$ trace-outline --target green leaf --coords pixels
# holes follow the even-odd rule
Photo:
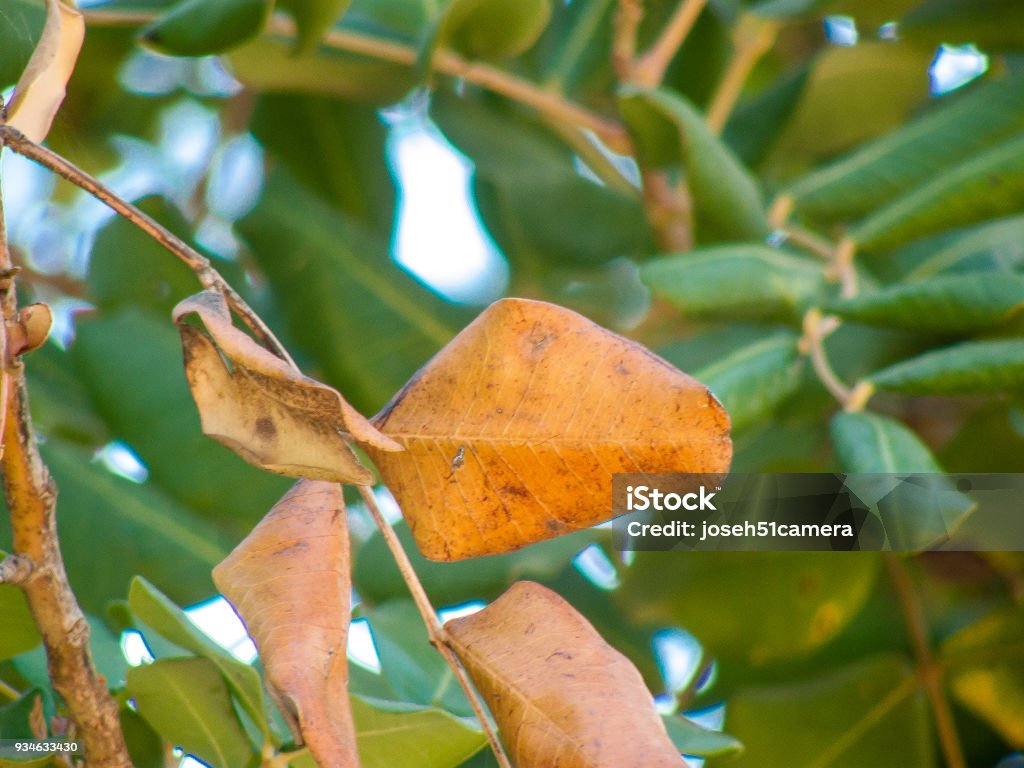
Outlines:
[[[947,669],[950,688],[959,702],[988,723],[1010,744],[1017,745],[1024,743],[1024,610],[1019,606],[1011,606],[994,612],[961,630],[946,640],[941,647],[941,656]]]
[[[288,42],[264,36],[230,52],[228,57],[233,73],[244,84],[261,93],[292,92],[327,95],[360,100],[379,105],[397,103],[417,82],[411,66],[332,49],[320,48],[315,55],[296,58]]]
[[[448,665],[432,646],[418,611],[410,600],[392,600],[371,610],[368,617],[384,678],[403,701],[440,708],[462,717],[473,717],[472,709]]]
[[[870,215],[851,230],[850,235],[861,247],[871,250],[885,250],[919,237],[945,229],[1016,212],[1024,205],[1024,137],[1017,136],[983,151],[943,171],[920,186],[896,198]]]
[[[910,40],[932,46],[944,43],[974,43],[984,51],[1018,51],[1024,43],[1024,6],[1014,0],[929,0],[916,7],[899,21],[900,35]]]
[[[749,165],[757,164],[765,157],[778,138],[797,106],[809,78],[810,68],[805,66],[790,74],[784,75],[749,98],[740,102],[724,128],[723,137],[739,158]]]
[[[43,3],[30,0],[6,0],[3,10],[3,23],[0,23],[0,90],[16,83],[27,65],[45,24],[46,11]]]
[[[698,241],[704,243],[717,239],[756,239],[765,236],[769,230],[760,190],[755,180],[727,146],[709,131],[702,115],[682,97],[665,89],[648,91],[625,90],[619,98],[619,109],[633,135],[641,164],[649,167],[682,166],[694,203]]]
[[[734,737],[724,733],[706,728],[682,715],[663,715],[662,719],[671,740],[682,754],[703,757],[715,757],[735,754],[742,751],[743,747],[742,743]]]
[[[500,59],[519,55],[531,48],[543,32],[551,15],[551,0],[519,0],[513,3],[502,0],[448,0],[438,21],[435,34],[429,46],[430,56],[436,47],[450,48],[471,58]]]
[[[428,560],[421,555],[404,520],[393,526],[429,596],[437,606],[450,606],[474,600],[488,601],[495,598],[519,579],[542,579],[555,577],[584,548],[600,536],[598,532],[589,530],[558,537],[511,553],[473,560],[446,563]],[[408,590],[379,531],[375,533],[357,550],[353,575],[354,584],[361,597],[373,604],[407,596]]]
[[[31,712],[37,701],[42,698],[43,692],[38,688],[30,688],[14,700],[0,706],[0,739],[34,739],[30,721]]]
[[[258,207],[238,224],[282,305],[292,336],[322,367],[330,380],[357,408],[376,409],[385,403],[429,357],[452,337],[467,315],[398,268],[382,243],[308,193],[299,183],[279,171],[270,177]]]
[[[93,614],[101,614],[111,596],[125,593],[130,578],[137,573],[162,586],[175,600],[186,603],[205,598],[214,593],[209,570],[228,554],[222,534],[150,485],[139,485],[115,476],[92,462],[90,452],[50,439],[42,449],[43,457],[60,490],[59,510],[62,548],[71,583],[82,607]]]
[[[798,337],[795,333],[784,331],[766,337],[729,355],[694,373],[695,378],[704,383],[727,409],[734,431],[759,422],[799,389],[802,382],[803,360],[797,347]]]
[[[636,619],[666,622],[681,626],[696,636],[706,650],[727,665],[730,659],[759,666],[776,661],[801,658],[828,642],[855,618],[874,585],[880,560],[872,553],[809,552],[791,553],[746,552],[689,552],[684,558],[675,553],[638,552],[632,565],[623,572],[623,586],[613,594],[623,611]],[[743,742],[743,735],[733,732]]]
[[[109,440],[109,431],[94,409],[87,391],[75,370],[69,354],[53,343],[48,343],[32,353],[31,364],[26,366],[26,374],[31,394],[31,412],[34,426],[44,434],[66,439],[71,442],[93,445],[101,444]]]
[[[416,768],[453,768],[483,748],[487,741],[480,730],[443,711],[436,709],[351,697],[359,751],[363,768],[393,768],[409,761],[409,755],[415,755]]]
[[[369,105],[320,96],[297,94],[278,94],[260,96],[250,124],[253,134],[268,151],[282,161],[291,173],[308,188],[345,213],[383,237],[390,237],[395,216],[395,188],[386,159],[387,130],[375,108]]]
[[[848,474],[847,485],[865,505],[868,511],[881,520],[890,548],[901,551],[915,551],[943,544],[976,508],[976,503],[955,488],[927,447],[911,430],[890,418],[861,412],[837,414],[831,421],[830,431],[839,466]],[[906,479],[900,476],[916,472],[916,477]]]
[[[169,641],[213,663],[222,675],[244,710],[265,736],[269,734],[261,680],[255,669],[237,659],[210,638],[191,621],[185,613],[155,587],[143,578],[137,577],[132,580],[129,592],[129,604],[134,615],[146,625]]]
[[[1024,339],[966,342],[926,353],[886,368],[871,375],[868,379],[876,388],[913,394],[946,395],[1001,393],[1020,393],[1024,387]]]
[[[807,14],[826,2],[826,0],[759,0],[750,7],[750,12],[765,18],[787,19],[802,16]]]
[[[346,10],[351,0],[279,0],[280,6],[292,16],[298,28],[297,51],[298,55],[305,55],[315,50],[319,43],[326,33]]]
[[[667,300],[689,317],[716,318],[732,321],[739,319],[774,319],[797,320],[807,306],[818,299],[825,286],[824,270],[813,261],[759,244],[735,244],[701,248],[687,253],[651,259],[640,267],[641,279],[658,296]]]
[[[918,240],[892,254],[886,256],[886,263],[895,267],[895,277],[910,282],[939,275],[978,271],[990,271],[1010,272],[1024,265],[1024,216],[1012,216]]]
[[[251,467],[231,451],[202,434],[199,418],[182,371],[180,339],[169,319],[131,306],[120,310],[95,316],[76,325],[77,336],[70,351],[78,377],[86,386],[97,409],[115,435],[137,452],[149,471],[150,484],[202,516],[241,533],[260,519],[285,491],[289,481]],[[109,594],[124,595],[124,585]]]
[[[199,56],[217,54],[236,47],[257,36],[265,24],[273,6],[272,0],[182,0],[159,19],[141,31],[141,40],[164,54],[183,56]]]
[[[99,307],[110,310],[130,305],[142,304],[168,316],[174,305],[197,290],[197,280],[191,270],[148,235],[126,219],[116,215],[98,233],[90,255],[87,283],[90,297]],[[162,197],[152,196],[135,202],[138,208],[184,240],[189,240],[189,226],[182,214]]]
[[[134,768],[165,768],[163,741],[153,728],[136,712],[130,709],[125,708],[120,711],[120,719],[121,727]]]
[[[827,311],[857,322],[923,331],[968,333],[1007,322],[1024,307],[1024,276],[989,272],[980,274],[970,273],[936,278],[891,287],[876,293],[833,301],[826,306]]]
[[[165,740],[211,765],[220,768],[245,768],[254,756],[254,751],[233,709],[227,687],[216,666],[206,659],[198,658],[160,660],[128,670],[127,695],[135,701],[137,710]]]
[[[922,116],[866,145],[849,155],[803,177],[786,191],[795,199],[797,210],[808,215],[829,219],[858,217],[932,178],[945,174],[953,163],[965,159],[982,149],[1019,132],[1024,125],[1024,89],[1021,77],[1010,75],[975,86],[966,95],[952,94],[942,99]]]
[[[536,271],[564,265],[589,266],[602,265],[617,257],[649,250],[654,245],[638,194],[603,186],[580,175],[570,149],[532,117],[526,117],[506,105],[475,96],[458,97],[447,90],[439,90],[431,101],[431,115],[447,138],[475,164],[474,185],[476,201],[486,227],[513,265]]]
[[[0,615],[4,629],[0,636],[0,659],[7,659],[25,652],[39,645],[41,640],[22,590],[12,585],[0,584]],[[6,554],[0,550],[0,563]]]
[[[832,768],[859,768],[866,765],[888,768],[907,766],[926,768],[936,765],[932,731],[925,697],[918,689],[913,669],[900,657],[886,655],[869,658],[824,677],[747,690],[731,698],[728,705],[729,730],[744,744],[745,750],[734,763],[737,767],[774,765],[825,766]]]

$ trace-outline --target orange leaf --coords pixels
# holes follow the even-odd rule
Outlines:
[[[267,689],[293,727],[297,722],[300,740],[304,740],[319,766],[359,766],[355,733],[347,691],[348,677],[346,643],[350,612],[350,549],[342,490],[339,484],[300,479],[238,547],[212,571],[215,584],[240,615],[256,645],[265,669]]]
[[[589,622],[556,593],[536,583],[521,580],[483,611],[446,623],[451,642],[495,718],[512,760],[520,768],[685,768],[685,763],[668,735],[639,672],[628,659],[605,642]]]
[[[251,463],[272,472],[315,479],[364,484],[373,483],[373,473],[360,463],[347,442],[366,443],[383,452],[401,450],[401,446],[380,433],[333,388],[302,375],[233,325],[224,297],[214,291],[205,291],[181,301],[172,312],[182,338],[188,382],[201,416],[203,432],[229,447]],[[209,333],[209,337],[196,327],[183,322],[184,316],[198,314]]]
[[[433,358],[372,422],[407,448],[401,453],[369,452],[398,501],[423,554],[435,560],[453,560],[508,551],[563,533],[610,519],[612,473],[653,472],[723,473],[732,458],[728,415],[704,386],[636,343],[609,332],[563,307],[518,298],[495,302]]]

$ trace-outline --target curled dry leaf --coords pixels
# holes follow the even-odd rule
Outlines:
[[[435,560],[453,560],[508,551],[611,518],[612,474],[668,472],[724,473],[732,459],[728,414],[704,386],[636,343],[619,336],[562,307],[535,301],[507,299],[494,303],[433,358],[373,421],[378,428],[407,448],[401,453],[369,452],[401,506],[422,554]]]
[[[374,474],[359,462],[348,441],[364,444],[384,453],[401,449],[400,445],[380,433],[333,388],[302,375],[233,325],[224,297],[214,291],[205,291],[181,301],[172,313],[181,335],[188,383],[201,416],[203,432],[234,450],[253,465],[281,474],[339,482],[372,484]],[[194,313],[202,320],[209,334],[183,320]]]
[[[670,739],[639,672],[626,657],[606,643],[589,622],[556,593],[536,583],[521,580],[481,612],[446,623],[453,646],[493,714],[515,765],[521,768],[685,768],[685,763]]]
[[[34,142],[43,142],[64,98],[66,85],[74,69],[84,38],[84,18],[80,12],[60,0],[47,0],[47,17],[41,37],[17,85],[13,96],[6,110],[6,123],[19,130]]]
[[[354,726],[349,702],[346,645],[350,611],[350,547],[341,485],[319,481],[299,480],[236,549],[212,571],[215,584],[240,615],[256,645],[265,669],[267,689],[289,720],[298,739],[305,742],[318,765],[351,768],[359,765]]]
[[[50,307],[44,303],[34,303],[21,308],[18,313],[18,318],[9,328],[9,353],[13,356],[21,355],[39,348],[48,338],[53,322],[53,316]]]

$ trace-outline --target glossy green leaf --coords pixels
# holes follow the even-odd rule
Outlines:
[[[768,226],[760,190],[757,183],[724,142],[710,132],[702,115],[683,97],[664,89],[649,91],[626,90],[619,98],[619,108],[637,144],[638,158],[642,165],[650,167],[681,166],[685,171],[687,183],[694,202],[697,240],[704,243],[719,239],[757,239],[767,234]]]
[[[703,757],[713,757],[731,755],[741,752],[744,746],[738,739],[728,734],[706,728],[687,718],[683,715],[663,715],[662,719],[670,738],[682,754]]]
[[[439,90],[432,99],[431,115],[447,138],[475,164],[474,187],[476,202],[489,232],[512,264],[539,271],[556,266],[597,266],[615,258],[648,250],[654,246],[638,193],[605,187],[580,175],[570,149],[532,117],[527,117],[509,107],[474,96],[459,98],[447,90]]]
[[[987,341],[967,342],[922,354],[872,374],[868,379],[876,388],[913,394],[949,395],[995,393],[1020,393],[1024,387],[1024,340],[1009,339]]]
[[[714,363],[697,371],[693,375],[708,387],[728,411],[733,429],[737,430],[757,422],[766,417],[781,403],[798,390],[802,382],[803,360],[797,347],[798,337],[795,333],[784,331],[766,337],[718,360]]]
[[[487,742],[482,732],[468,725],[465,721],[438,709],[356,696],[351,696],[351,701],[362,768],[393,768],[414,762],[417,768],[455,768],[482,749]],[[318,768],[307,754],[289,763],[294,768]]]
[[[114,309],[130,305],[143,304],[167,316],[178,301],[197,291],[197,280],[191,270],[128,220],[115,216],[99,232],[91,250],[87,283],[90,299],[104,309]],[[189,240],[189,226],[180,212],[161,197],[148,197],[136,202],[138,208],[183,239]]]
[[[1012,216],[921,239],[885,257],[885,263],[895,268],[893,276],[909,282],[946,274],[956,274],[975,271],[993,271],[1010,272],[1024,266],[1024,216]]]
[[[739,103],[729,119],[723,131],[723,138],[741,160],[750,165],[758,164],[768,153],[779,137],[798,104],[809,77],[810,67],[802,67],[795,72],[782,76],[751,97]]]
[[[4,630],[0,635],[0,659],[7,659],[27,651],[37,646],[41,641],[23,592],[13,585],[0,584],[0,617]],[[6,554],[0,550],[0,563]]]
[[[828,311],[847,319],[859,322],[913,330],[944,332],[972,332],[1003,323],[1017,315],[1024,306],[1024,276],[989,272],[980,274],[960,274],[893,286],[879,292],[831,302],[826,307]]]
[[[264,26],[273,6],[272,0],[182,0],[164,15],[141,32],[142,41],[165,54],[183,56],[199,56],[217,54],[232,49],[257,36]]]
[[[288,11],[295,21],[298,29],[297,52],[301,55],[313,52],[325,34],[348,7],[350,0],[279,0],[280,7]]]
[[[982,149],[1019,132],[1024,125],[1024,84],[1021,77],[1011,75],[973,87],[967,95],[952,94],[943,98],[922,116],[858,149],[849,155],[805,176],[786,191],[794,197],[799,211],[812,216],[827,218],[853,218],[864,214],[933,177],[944,175],[953,163],[965,159]]]
[[[600,536],[599,532],[586,530],[542,542],[515,552],[473,560],[446,563],[428,560],[421,555],[404,521],[399,521],[394,527],[428,595],[435,604],[442,607],[460,604],[472,600],[492,600],[503,592],[516,580],[554,578],[576,554]],[[377,531],[357,550],[353,577],[355,586],[362,598],[373,604],[408,596],[408,590],[381,535]]]
[[[878,571],[879,558],[871,553],[811,552],[789,553],[747,552],[689,552],[683,557],[676,553],[637,552],[635,561],[623,574],[623,587],[614,594],[622,610],[635,618],[677,624],[695,635],[708,652],[728,665],[730,658],[758,666],[781,660],[801,658],[829,641],[854,619],[870,593]],[[743,737],[729,723],[730,731],[743,741]]]
[[[937,763],[926,699],[918,689],[915,675],[907,662],[897,656],[876,656],[816,679],[789,682],[769,687],[749,689],[731,698],[728,705],[729,728],[746,747],[734,764],[739,767],[772,765],[825,766],[836,768],[858,768],[869,765],[879,768],[929,768]]]
[[[132,764],[136,768],[165,768],[163,741],[153,728],[149,725],[143,717],[133,710],[125,708],[120,711],[120,722]]]
[[[296,180],[278,172],[271,176],[258,207],[238,225],[281,302],[292,336],[323,368],[330,383],[338,387],[349,401],[365,411],[381,407],[435,351],[448,341],[469,314],[443,300],[392,262],[384,244],[307,192]]]
[[[148,627],[172,643],[212,662],[222,675],[243,709],[264,734],[269,734],[269,728],[266,718],[262,685],[259,675],[254,668],[240,661],[215,642],[194,624],[183,611],[155,587],[143,578],[137,577],[132,580],[129,592],[129,604],[134,615]]]
[[[999,610],[962,629],[944,642],[941,649],[942,658],[948,669],[950,688],[958,701],[997,730],[1007,742],[1017,747],[1024,745],[1024,612],[1019,605]]]
[[[1024,202],[1024,137],[1017,136],[987,149],[955,165],[892,201],[869,216],[849,232],[859,245],[870,250],[884,250],[937,231],[1019,211]]]
[[[12,701],[6,701],[0,708],[0,739],[34,739],[30,723],[30,716],[33,708],[42,696],[42,691],[37,688],[31,688]]]
[[[288,480],[252,468],[230,451],[202,434],[198,416],[182,370],[180,339],[168,316],[161,317],[134,307],[101,314],[77,325],[77,336],[70,353],[79,379],[85,384],[94,404],[115,437],[126,441],[138,454],[149,471],[150,483],[191,510],[241,533],[270,508],[288,487]],[[124,594],[124,585],[110,594]]]
[[[926,102],[929,96],[927,71],[935,51],[900,41],[863,40],[854,46],[825,45],[809,62],[811,71],[798,103],[768,161],[807,163],[814,160],[831,158],[873,137],[884,135],[901,124]],[[858,27],[863,22],[857,15]]]
[[[127,693],[135,702],[137,710],[165,740],[211,765],[221,768],[245,768],[254,755],[254,750],[233,709],[227,687],[216,666],[205,658],[184,658],[160,660],[128,670]]]
[[[640,269],[641,279],[656,295],[670,302],[688,316],[716,318],[733,321],[739,319],[780,319],[795,320],[824,290],[825,280],[822,268],[813,261],[758,244],[737,244],[703,248],[687,253],[656,258],[644,263]]]
[[[151,485],[139,485],[115,476],[91,460],[90,452],[51,439],[43,448],[43,456],[60,490],[59,509],[62,549],[72,586],[82,607],[98,616],[111,596],[125,594],[131,577],[139,573],[159,585],[176,601],[187,604],[207,597],[214,593],[209,571],[228,553],[222,534]]]
[[[387,162],[385,149],[388,131],[374,106],[321,96],[296,94],[263,95],[257,103],[250,125],[252,132],[266,149],[285,164],[291,173],[307,187],[350,216],[383,237],[390,237],[395,216],[395,187]]]
[[[849,474],[847,484],[869,511],[881,520],[890,548],[901,551],[915,551],[943,544],[974,510],[977,503],[960,492],[947,477],[927,446],[907,427],[887,417],[861,412],[848,412],[835,415],[830,424],[831,437],[840,468]],[[915,477],[905,480],[901,475],[916,473]]]
[[[927,0],[902,18],[899,23],[900,34],[908,39],[928,45],[973,43],[985,51],[1019,50],[1024,43],[1024,6],[1014,0]]]
[[[0,26],[0,89],[16,83],[26,66],[40,36],[45,22],[46,11],[43,3],[31,0],[6,0],[3,10],[3,22]]]
[[[382,674],[402,701],[440,708],[458,716],[472,717],[472,709],[449,667],[430,643],[422,618],[413,603],[408,600],[392,600],[373,609],[368,615],[375,646],[381,662]]]
[[[233,73],[244,84],[260,92],[275,93],[284,92],[318,94],[361,100],[380,105],[391,104],[401,99],[417,82],[410,66],[331,49],[319,48],[315,56],[295,57],[289,41],[263,36],[230,52],[228,57]]]
[[[511,4],[505,0],[447,0],[437,23],[436,31],[430,46],[431,52],[435,47],[450,48],[471,58],[498,59],[519,55],[529,49],[542,34],[551,14],[551,0],[519,0]]]

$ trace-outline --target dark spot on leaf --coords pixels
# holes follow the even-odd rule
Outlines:
[[[271,417],[264,416],[257,419],[256,424],[256,433],[260,438],[267,439],[271,439],[275,437],[277,433],[276,425]]]
[[[614,367],[614,371],[622,375],[627,375],[631,372],[623,365],[621,363],[617,363]]]

